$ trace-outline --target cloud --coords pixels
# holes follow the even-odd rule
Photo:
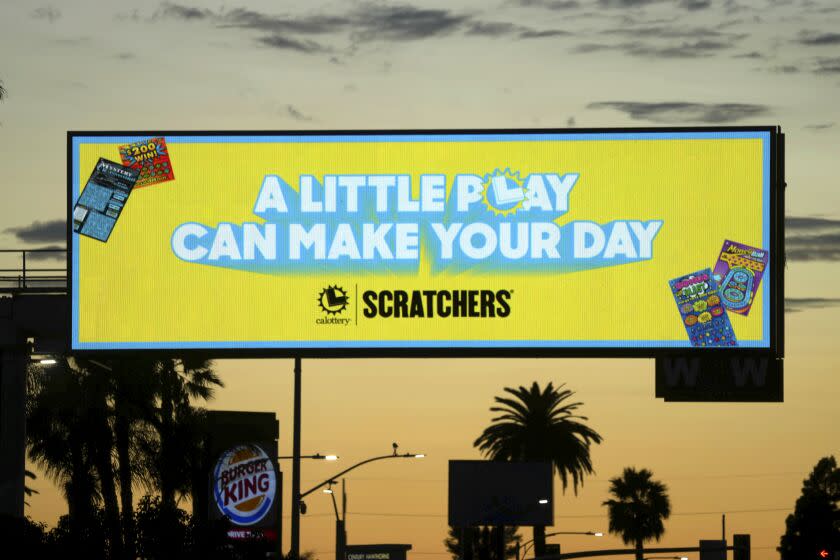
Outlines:
[[[654,46],[642,43],[633,43],[628,46],[627,50],[630,55],[652,58],[698,58],[710,56],[717,52],[731,48],[733,46],[730,42],[724,41],[700,40],[692,42],[684,42],[680,44],[665,46]]]
[[[762,59],[766,58],[764,54],[756,51],[751,51],[753,52],[738,54],[733,56],[732,58],[741,59]]]
[[[571,33],[557,29],[537,29],[508,22],[483,21],[475,16],[446,9],[421,8],[406,4],[395,5],[363,3],[343,14],[274,15],[243,8],[215,11],[190,7],[165,1],[154,14],[153,19],[167,18],[182,21],[207,21],[219,28],[236,28],[260,33],[255,40],[266,46],[306,53],[332,52],[336,50],[306,36],[316,35],[333,38],[344,36],[356,43],[388,41],[401,42],[446,36],[455,33],[462,33],[469,36],[502,37],[522,39],[535,39],[555,37]]]
[[[189,21],[211,19],[215,14],[209,9],[203,9],[180,5],[169,2],[163,2],[152,18],[169,18]]]
[[[552,29],[550,30],[534,30],[524,30],[519,33],[518,37],[521,39],[537,39],[572,35],[568,31]]]
[[[809,298],[785,298],[785,312],[792,313],[799,312],[810,309],[821,309],[840,306],[840,298],[820,298],[813,297]]]
[[[363,40],[379,40],[404,41],[435,37],[450,34],[463,26],[471,19],[469,15],[455,13],[444,9],[432,9],[418,8],[408,5],[367,5],[354,18],[357,29],[356,36]]]
[[[579,54],[585,54],[607,50],[612,50],[618,48],[617,46],[599,43],[582,43],[572,48],[571,52]]]
[[[719,30],[703,28],[681,28],[673,26],[624,26],[605,30],[604,35],[625,35],[635,37],[646,37],[645,41],[635,40],[616,43],[597,42],[580,44],[571,50],[575,53],[588,53],[607,50],[620,51],[627,55],[646,58],[679,59],[688,59],[709,57],[726,50],[734,48],[746,35],[723,32]],[[682,38],[682,42],[655,42],[650,40]]]
[[[313,15],[294,18],[275,16],[241,8],[237,8],[218,15],[221,27],[235,27],[275,33],[295,33],[318,34],[328,34],[351,24],[352,20],[346,17],[330,15]]]
[[[598,0],[599,5],[606,8],[636,8],[664,1],[662,0]]]
[[[827,46],[840,45],[840,33],[834,33],[830,32],[824,33],[806,30],[800,31],[799,38],[795,41],[802,45],[815,46]]]
[[[469,35],[475,35],[494,36],[507,35],[513,32],[519,32],[520,26],[507,22],[484,22],[478,21],[469,25],[466,32]]]
[[[49,245],[44,247],[40,247],[40,252],[27,252],[26,256],[27,262],[32,261],[61,260],[66,262],[67,255],[66,250],[66,246],[62,245]]]
[[[805,125],[803,128],[813,130],[824,130],[829,129],[835,126],[835,122],[830,122],[828,123],[820,123]]]
[[[67,231],[66,220],[51,220],[44,222],[36,221],[27,226],[13,227],[4,229],[4,233],[13,235],[20,241],[28,243],[62,242],[66,241]]]
[[[496,22],[474,21],[467,26],[466,31],[466,35],[478,35],[496,38],[516,37],[522,39],[537,39],[571,35],[571,33],[563,30],[553,29],[539,30],[506,22]]]
[[[786,256],[791,260],[804,261],[840,261],[840,220],[821,217],[800,217],[790,216],[785,219],[786,232],[785,247]]]
[[[660,123],[680,123],[697,122],[711,124],[730,123],[770,113],[769,107],[764,105],[737,103],[714,103],[664,102],[656,103],[621,101],[594,102],[587,105],[587,109],[613,109],[625,113],[633,120],[643,120]]]
[[[815,60],[814,73],[821,74],[836,74],[840,73],[840,57],[835,57],[831,58],[819,58]]]
[[[542,7],[551,10],[562,11],[571,10],[580,7],[580,2],[576,0],[519,0],[519,5],[530,7]]]
[[[305,122],[309,122],[313,120],[312,117],[304,114],[298,109],[290,104],[286,106],[286,114],[295,120]]]
[[[34,9],[29,15],[34,19],[45,20],[51,23],[61,18],[61,11],[51,6],[47,6]]]
[[[805,231],[809,232],[835,229],[840,230],[840,220],[836,219],[820,217],[809,217],[785,216],[785,227],[788,233],[792,231]]]
[[[669,22],[663,25],[655,25],[645,24],[639,25],[632,23],[626,24],[604,30],[604,34],[613,35],[624,35],[633,37],[660,38],[692,39],[696,40],[714,38],[727,40],[731,42],[742,39],[748,35],[723,31],[719,28],[705,27],[682,27]]]
[[[689,11],[697,11],[706,9],[711,7],[711,0],[680,0],[680,7]]]
[[[290,50],[308,54],[325,52],[329,51],[326,47],[312,40],[300,40],[276,34],[260,37],[256,40],[261,44],[275,49],[286,50]]]
[[[769,71],[774,73],[785,74],[794,74],[800,72],[800,67],[793,65],[780,65],[769,68]]]

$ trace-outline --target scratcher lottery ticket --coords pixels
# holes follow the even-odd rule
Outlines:
[[[715,281],[719,281],[722,303],[729,311],[743,315],[748,315],[767,265],[769,256],[767,251],[725,239],[713,272]]]
[[[730,347],[737,346],[737,340],[725,309],[722,304],[717,283],[712,275],[711,269],[707,268],[675,279],[668,282],[680,313],[683,324],[687,332],[692,346],[697,347]]]
[[[109,237],[125,205],[139,174],[136,170],[105,159],[100,157],[74,207],[73,214],[73,231],[80,234],[105,242]]]
[[[141,172],[134,188],[139,188],[175,179],[165,139],[161,137],[155,137],[118,147],[123,164]]]

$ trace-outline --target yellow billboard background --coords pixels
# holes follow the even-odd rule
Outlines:
[[[707,267],[713,268],[725,238],[764,249],[763,199],[765,143],[762,138],[710,138],[593,140],[286,142],[211,141],[207,138],[189,142],[166,136],[175,180],[133,191],[107,243],[74,234],[76,251],[74,347],[203,347],[236,348],[255,344],[288,348],[316,344],[367,348],[385,345],[440,346],[451,340],[461,347],[513,340],[513,345],[546,346],[532,341],[555,341],[561,346],[650,347],[687,345],[688,338],[667,281]],[[186,221],[214,227],[219,223],[263,222],[252,211],[265,175],[274,173],[296,187],[300,174],[411,174],[413,195],[418,196],[420,174],[445,173],[448,190],[455,175],[462,173],[484,174],[507,166],[524,176],[535,172],[581,173],[570,195],[569,211],[555,223],[585,220],[603,223],[621,219],[663,220],[650,260],[573,272],[433,272],[421,238],[421,259],[417,272],[396,274],[347,272],[268,274],[186,262],[176,257],[170,246],[173,230]],[[511,290],[511,315],[505,318],[365,318],[360,310],[362,290]],[[74,181],[83,186],[100,157],[119,162],[119,142],[88,137],[78,144],[78,161],[73,162]],[[352,298],[344,316],[354,319],[348,326],[316,324],[323,314],[316,300],[320,292],[329,285],[343,286]],[[749,316],[728,314],[740,343],[760,343],[768,310],[760,288]]]

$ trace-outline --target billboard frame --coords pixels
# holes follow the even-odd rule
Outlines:
[[[778,358],[784,357],[784,284],[785,250],[784,241],[785,183],[784,164],[785,138],[780,126],[709,126],[703,127],[552,128],[425,129],[390,130],[386,129],[354,130],[131,130],[76,130],[67,132],[67,222],[68,296],[74,302],[74,269],[72,211],[74,202],[73,183],[73,139],[79,137],[145,136],[151,137],[176,135],[204,137],[223,136],[349,136],[400,136],[461,134],[468,135],[513,134],[595,134],[757,132],[769,134],[770,198],[769,202],[770,276],[773,280],[770,284],[769,348],[760,349]],[[701,355],[712,350],[699,348],[615,347],[555,347],[551,348],[505,347],[486,347],[482,348],[444,347],[406,348],[390,347],[346,348],[196,348],[184,349],[162,348],[134,349],[72,349],[73,311],[67,318],[66,345],[74,354],[108,356],[200,356],[218,358],[501,358],[652,358],[660,356]],[[743,353],[754,353],[757,348],[713,349],[734,356]]]

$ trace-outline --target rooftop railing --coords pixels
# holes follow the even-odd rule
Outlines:
[[[0,249],[0,293],[66,293],[68,284],[67,269],[67,250],[63,248],[45,248],[41,249]]]

